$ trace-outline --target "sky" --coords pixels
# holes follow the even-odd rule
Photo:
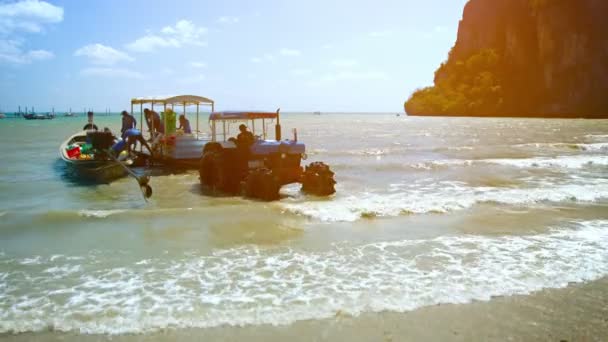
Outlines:
[[[456,40],[458,24],[466,0],[259,0],[255,1],[151,0],[32,0],[0,1],[0,111],[15,112],[18,106],[35,106],[37,112],[91,109],[98,111],[128,109],[132,97],[192,94],[213,98],[218,110],[267,110],[345,112],[402,112],[403,103],[414,90],[432,84],[434,73]]]

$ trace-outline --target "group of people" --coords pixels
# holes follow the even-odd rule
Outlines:
[[[144,138],[142,132],[137,127],[137,122],[134,116],[125,110],[121,112],[122,119],[121,136],[122,140],[117,143],[113,149],[118,152],[126,149],[130,152],[132,148],[138,142],[145,146],[152,154],[152,150]],[[152,137],[151,140],[154,144],[160,139],[165,132],[165,127],[158,113],[150,109],[146,108],[144,112],[146,122]],[[189,121],[184,115],[179,115],[179,129],[188,134],[192,133],[191,127]],[[87,113],[88,121],[83,128],[83,130],[89,130],[98,131],[99,129],[94,122],[94,113],[90,111]],[[110,130],[104,127],[105,132]]]
[[[138,142],[148,150],[152,155],[152,149],[148,143],[143,137],[142,132],[137,127],[137,122],[134,116],[125,110],[121,112],[122,119],[121,136],[122,139],[111,148],[118,154],[126,149],[130,153],[132,149]],[[160,116],[158,113],[145,107],[144,112],[145,119],[151,135],[151,141],[153,145],[162,137],[165,132],[165,128]],[[255,139],[253,134],[249,131],[246,125],[243,124],[238,127],[240,132],[235,140],[238,147],[243,147],[247,148],[253,144]],[[179,125],[178,129],[187,134],[191,134],[192,132],[189,121],[183,114],[179,116]],[[87,113],[88,121],[82,130],[93,130],[97,132],[98,128],[94,123],[93,116],[95,115],[91,111]],[[104,128],[104,131],[109,132],[109,128]]]

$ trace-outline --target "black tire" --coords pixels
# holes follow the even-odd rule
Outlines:
[[[231,195],[237,194],[239,189],[240,181],[239,173],[236,168],[237,166],[228,151],[219,150],[221,151],[209,151],[204,154],[201,162],[201,166],[199,172],[201,184],[204,189]]]
[[[239,192],[241,178],[236,161],[233,154],[225,150],[214,153],[214,162],[216,166],[215,182],[215,188],[225,194],[234,195]]]
[[[202,188],[212,188],[214,182],[215,169],[213,152],[205,152],[202,157],[199,169],[199,177]]]
[[[307,166],[303,175],[302,182],[302,186],[301,190],[306,193],[318,196],[329,196],[335,193],[335,186],[336,182],[334,178],[334,174],[329,167],[329,166],[322,162],[315,162]]]
[[[250,172],[245,182],[245,196],[251,198],[267,201],[272,201],[280,199],[279,191],[281,186],[275,174],[269,169],[261,168],[263,169],[257,169]]]

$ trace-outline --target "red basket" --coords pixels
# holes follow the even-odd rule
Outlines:
[[[76,159],[80,156],[81,152],[80,146],[76,146],[72,148],[67,150],[67,154],[68,158],[72,159]]]

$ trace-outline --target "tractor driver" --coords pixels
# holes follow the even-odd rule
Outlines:
[[[240,147],[244,147],[248,148],[250,146],[254,143],[254,135],[249,131],[248,130],[246,125],[242,123],[239,127],[239,129],[240,133],[238,134],[236,144]]]

